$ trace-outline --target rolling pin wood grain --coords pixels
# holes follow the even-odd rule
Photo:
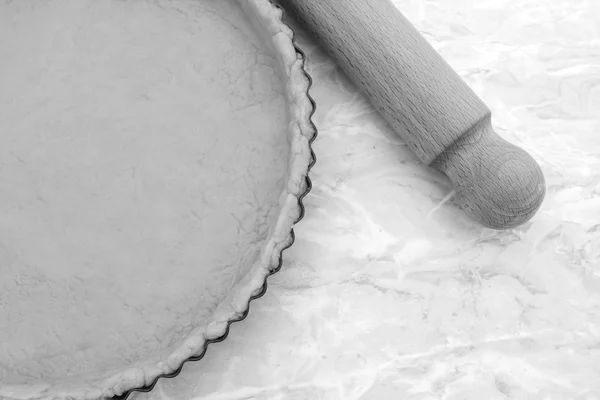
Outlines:
[[[387,122],[402,138],[423,163],[444,173],[452,181],[456,193],[455,200],[465,213],[485,226],[496,229],[513,228],[531,219],[541,205],[545,194],[545,183],[543,173],[536,162],[528,153],[497,135],[491,124],[491,111],[393,4],[388,0],[278,0],[282,7],[305,28],[332,57],[341,69],[366,96]]]

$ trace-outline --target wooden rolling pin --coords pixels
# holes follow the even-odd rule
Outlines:
[[[278,0],[283,8],[305,28],[332,57],[349,78],[359,87],[392,128],[398,133],[422,162],[446,174],[455,186],[455,201],[465,213],[485,226],[496,229],[505,229],[515,227],[529,220],[541,206],[545,193],[545,181],[540,167],[528,153],[498,136],[491,126],[491,112],[487,107],[416,29],[389,0]]]

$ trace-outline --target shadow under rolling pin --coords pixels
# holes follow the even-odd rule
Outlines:
[[[513,228],[530,220],[540,207],[545,196],[545,181],[540,167],[528,153],[498,136],[491,126],[491,112],[488,108],[417,30],[389,0],[278,0],[282,7],[304,27],[332,57],[343,71],[366,96],[387,122],[403,139],[422,162],[444,173],[454,184],[457,203],[466,214],[486,227],[497,229]]]

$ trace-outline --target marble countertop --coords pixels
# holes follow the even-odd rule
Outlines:
[[[296,228],[297,243],[285,253],[284,268],[270,279],[267,295],[252,303],[249,319],[234,325],[226,342],[211,346],[202,362],[187,364],[178,378],[161,381],[151,394],[132,394],[131,399],[275,400],[496,399],[600,399],[600,2],[593,0],[495,0],[482,3],[462,0],[395,0],[397,5],[493,111],[496,132],[530,152],[543,168],[548,185],[547,199],[535,219],[517,229],[499,232],[482,228],[469,220],[447,200],[452,189],[446,178],[420,164],[332,63],[303,32],[298,32],[298,43],[307,53],[318,110],[314,119],[321,133],[314,146],[318,161],[311,175],[315,187],[306,200],[307,216]]]

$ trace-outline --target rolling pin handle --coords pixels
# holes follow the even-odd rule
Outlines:
[[[453,182],[456,194],[455,199],[459,206],[466,214],[486,227],[494,229],[507,229],[516,227],[530,220],[539,209],[545,196],[545,181],[543,173],[538,164],[529,153],[505,140],[494,131],[489,116],[461,137],[434,160],[431,166],[445,174]]]

